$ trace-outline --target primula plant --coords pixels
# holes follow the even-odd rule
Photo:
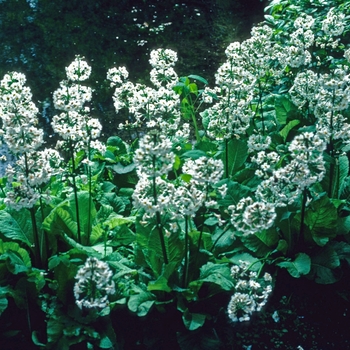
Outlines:
[[[45,148],[43,132],[38,126],[37,111],[23,73],[7,73],[0,83],[1,139],[15,160],[9,162],[1,182],[0,239],[0,313],[6,315],[10,307],[25,310],[28,330],[35,345],[47,349],[64,349],[82,343],[88,348],[122,348],[123,336],[114,325],[123,308],[142,318],[153,312],[167,313],[174,309],[181,315],[184,328],[193,332],[223,314],[232,324],[254,320],[267,303],[280,270],[285,268],[293,278],[307,278],[321,284],[335,283],[342,277],[342,267],[350,262],[349,221],[350,81],[350,43],[345,40],[349,30],[349,5],[336,1],[306,1],[272,1],[266,9],[266,21],[253,28],[249,40],[230,44],[226,50],[227,60],[217,70],[214,87],[210,87],[206,79],[197,75],[179,77],[174,69],[178,55],[170,49],[153,50],[150,56],[150,86],[131,82],[126,67],[112,67],[107,73],[116,112],[125,121],[118,126],[125,140],[116,135],[103,142],[98,140],[103,126],[88,108],[94,93],[87,83],[92,69],[84,57],[78,56],[66,69],[67,77],[53,94],[53,103],[57,113],[50,122],[57,142],[55,149]],[[33,324],[35,311],[43,315],[42,324]]]

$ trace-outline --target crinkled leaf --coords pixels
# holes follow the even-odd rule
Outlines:
[[[311,256],[311,266],[310,277],[314,279],[316,283],[325,284],[330,284],[338,281],[340,276],[336,273],[335,269],[340,266],[340,261],[338,255],[334,249],[329,245],[328,245],[318,250],[315,254]]]
[[[337,228],[337,217],[338,215],[337,210],[333,203],[330,201],[328,197],[324,195],[320,198],[312,202],[307,208],[305,214],[305,218],[304,222],[308,227],[316,243],[320,243],[320,245],[324,245],[328,240],[328,239],[336,236]]]
[[[144,291],[140,288],[139,287],[138,293],[130,296],[128,303],[128,307],[130,311],[134,312],[139,316],[143,316],[147,315],[150,310],[155,302],[155,298],[154,295],[149,292]]]
[[[23,209],[18,212],[13,211],[12,215],[8,212],[4,210],[0,210],[0,233],[9,239],[21,241],[30,247],[34,243],[33,236],[33,232],[30,214],[28,210]]]

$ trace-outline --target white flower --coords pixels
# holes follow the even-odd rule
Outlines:
[[[113,275],[107,263],[101,261],[93,257],[89,257],[86,261],[85,265],[79,269],[75,278],[77,281],[74,286],[74,294],[77,306],[82,309],[83,307],[90,308],[97,308],[101,309],[108,306],[108,295],[111,295],[115,293],[115,284],[112,278]]]
[[[91,73],[91,68],[88,64],[82,57],[78,56],[77,55],[75,59],[66,69],[67,78],[72,81],[83,81],[89,78],[89,77]]]

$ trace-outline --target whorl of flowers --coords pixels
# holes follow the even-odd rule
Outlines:
[[[345,28],[345,14],[336,12],[335,8],[331,8],[327,14],[326,18],[323,20],[322,25],[322,29],[325,33],[327,35],[332,37],[333,36],[338,36],[342,34]]]
[[[3,138],[6,143],[13,154],[21,154],[27,152],[32,152],[39,148],[43,143],[43,131],[37,128],[38,121],[37,117],[38,109],[32,101],[32,95],[29,87],[25,87],[26,78],[24,74],[16,72],[12,72],[5,75],[0,84],[0,113],[3,124]]]
[[[174,204],[173,199],[174,199],[175,187],[172,183],[164,180],[160,177],[155,177],[154,182],[145,174],[140,174],[139,179],[135,187],[132,197],[134,206],[136,210],[142,209],[145,211],[146,217],[153,217],[157,211],[162,214],[168,211],[172,208]]]
[[[254,201],[251,197],[247,197],[241,199],[236,205],[232,205],[228,207],[228,208],[231,213],[231,222],[235,229],[240,232],[246,235],[254,234],[261,231],[269,229],[274,223],[276,216],[275,208],[274,204],[266,202],[260,201]]]
[[[168,173],[172,168],[175,160],[175,155],[172,151],[172,143],[166,136],[162,135],[158,137],[155,135],[148,135],[148,134],[139,140],[139,148],[135,151],[134,160],[137,170],[138,174],[142,173],[147,175],[151,177],[155,177],[164,175]]]
[[[165,85],[165,87],[170,89],[178,82],[178,77],[173,67],[177,61],[177,54],[175,51],[168,49],[158,49],[152,51],[150,55],[150,63],[153,68],[150,73],[150,80],[155,86],[159,88]]]
[[[231,269],[231,275],[235,282],[235,292],[232,296],[227,308],[228,316],[232,322],[240,322],[249,321],[251,316],[255,312],[259,312],[266,303],[272,291],[272,277],[269,273],[265,273],[263,277],[258,276],[257,272],[249,271],[249,262],[240,260],[238,265],[233,265]]]
[[[101,261],[93,257],[89,257],[83,266],[79,269],[75,278],[77,280],[74,286],[74,295],[76,300],[76,304],[80,309],[85,308],[91,308],[102,309],[108,306],[108,296],[115,294],[115,284],[112,278],[113,274],[107,263]]]
[[[216,159],[210,158],[204,156],[194,160],[190,159],[187,159],[184,164],[182,169],[183,173],[191,175],[191,181],[197,184],[214,184],[220,181],[222,177],[224,171],[224,167],[223,163],[220,159]]]
[[[82,57],[78,56],[76,56],[75,60],[64,70],[66,70],[66,74],[68,79],[74,81],[83,81],[89,78],[91,73],[91,68],[86,61],[84,61]]]

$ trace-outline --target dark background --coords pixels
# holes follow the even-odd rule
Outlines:
[[[92,66],[92,75],[88,83],[95,91],[92,109],[95,117],[99,117],[109,134],[117,132],[115,116],[111,99],[112,93],[105,78],[107,70],[114,66],[125,65],[129,71],[132,81],[147,81],[150,68],[148,62],[150,50],[160,48],[170,48],[177,51],[179,60],[175,68],[179,76],[194,74],[204,76],[213,86],[215,71],[225,59],[224,51],[229,43],[249,37],[252,25],[263,20],[263,9],[268,1],[252,0],[197,0],[191,1],[157,0],[79,0],[1,0],[0,5],[0,78],[9,71],[15,70],[25,73],[27,77],[27,84],[31,87],[35,103],[43,110],[39,103],[46,101],[41,123],[48,124],[50,117],[54,112],[50,107],[52,92],[57,89],[61,80],[65,79],[65,69],[73,60],[76,54],[83,55]],[[165,23],[172,23],[157,33],[153,30]],[[148,41],[142,46],[137,44],[141,40]]]

